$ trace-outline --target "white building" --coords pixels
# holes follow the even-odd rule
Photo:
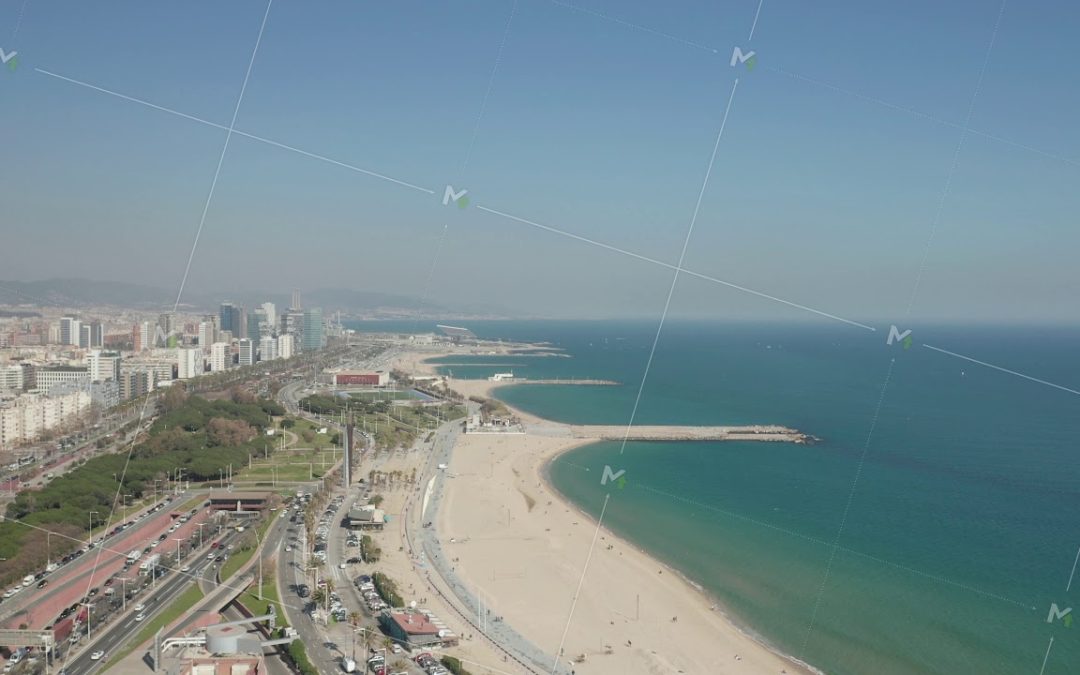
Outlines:
[[[270,336],[261,337],[259,348],[259,357],[261,361],[267,361],[277,359],[277,342],[275,338]]]
[[[177,358],[178,362],[177,379],[187,379],[199,376],[203,373],[203,366],[202,350],[198,348],[192,348],[182,347],[177,349]]]
[[[95,350],[90,353],[87,360],[90,381],[95,382],[113,380],[118,380],[119,376],[121,358],[119,354],[111,353],[102,353],[101,351]]]
[[[211,346],[215,340],[215,327],[213,322],[207,321],[203,321],[199,323],[198,332],[198,343],[203,352],[209,352]]]
[[[288,334],[284,334],[277,337],[277,357],[283,359],[291,358],[294,354],[294,339],[293,335]]]
[[[0,390],[17,391],[21,390],[25,386],[24,371],[21,365],[9,365],[0,368]]]
[[[47,395],[52,387],[61,384],[89,385],[90,375],[88,368],[83,368],[68,366],[56,366],[48,368],[44,368],[36,370],[36,387]]]
[[[44,432],[73,420],[89,410],[91,403],[91,395],[85,390],[75,390],[68,393],[51,397],[41,394],[28,394],[20,396],[13,401],[0,407],[0,448],[5,448],[18,443],[35,439]]]
[[[254,365],[256,358],[255,346],[251,339],[245,338],[239,339],[238,348],[239,346],[238,363],[239,366],[247,366]]]
[[[218,372],[226,370],[231,364],[231,344],[224,342],[216,342],[211,345],[210,368],[211,372]]]
[[[78,346],[81,329],[81,322],[76,318],[69,316],[65,316],[60,319],[60,333],[59,340],[61,344]]]
[[[275,303],[270,302],[264,302],[261,307],[265,313],[267,323],[271,326],[276,326],[278,320]]]

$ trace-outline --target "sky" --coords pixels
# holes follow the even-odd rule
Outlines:
[[[422,296],[439,303],[496,303],[522,315],[572,317],[676,317],[876,322],[910,318],[985,321],[1074,321],[1080,281],[1074,262],[1080,238],[1080,133],[1073,119],[1080,103],[1080,11],[1074,3],[1044,0],[930,2],[750,0],[647,2],[639,0],[255,1],[159,3],[4,0],[0,3],[0,50],[17,52],[17,68],[0,68],[0,279],[94,278],[197,291],[341,287]],[[443,203],[446,186],[467,190],[468,204]],[[754,52],[753,67],[731,61],[734,48]]]

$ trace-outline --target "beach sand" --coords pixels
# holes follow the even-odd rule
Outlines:
[[[563,643],[562,663],[585,657],[573,666],[577,673],[645,674],[674,673],[808,673],[813,671],[785,658],[740,630],[709,598],[673,570],[608,532],[557,494],[543,479],[543,468],[554,456],[591,441],[570,435],[567,427],[515,410],[530,432],[524,435],[472,434],[461,437],[453,451],[446,494],[436,522],[446,555],[454,557],[456,571],[469,587],[480,590],[493,616],[499,616],[544,651],[554,655]],[[487,381],[451,380],[451,388],[467,396],[489,396],[494,385]],[[434,372],[421,361],[433,354],[410,354],[396,365],[411,372]]]

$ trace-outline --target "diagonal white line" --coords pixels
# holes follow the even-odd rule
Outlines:
[[[685,268],[589,238],[480,205],[475,205],[477,209],[572,239],[633,258],[673,270],[677,270],[681,273],[708,281],[808,312],[870,331],[877,331],[874,327],[798,303],[790,301],[731,282]]]
[[[1080,547],[1078,549],[1070,575],[1066,590],[1067,593],[1070,589],[1075,573],[1078,561],[1080,561]]]
[[[968,129],[990,60],[1006,5],[1007,0],[1002,0],[995,22],[992,34],[982,62],[973,93],[968,106],[958,142],[954,152],[944,187],[937,205],[931,225],[931,229],[922,253],[920,265],[913,285],[906,312],[906,316],[910,317],[928,262],[930,251],[940,225],[941,218],[945,204],[949,196],[958,165],[960,154],[968,134]]]
[[[695,42],[642,25],[634,23],[593,10],[577,6],[561,0],[550,0],[553,4],[581,13],[586,14],[636,30],[648,33],[673,41],[712,53],[718,53],[718,50]]]
[[[127,95],[55,73],[39,68],[34,68],[37,72],[74,84],[145,106],[222,130],[228,130],[227,126],[212,122]]]
[[[848,496],[837,533],[831,546],[831,550],[822,582],[818,590],[811,617],[801,646],[804,653],[813,630],[832,567],[846,523],[861,474],[876,426],[896,360],[892,359],[876,405],[875,410],[852,484]]]
[[[436,194],[431,190],[372,171],[334,159],[236,129],[232,128],[230,133],[264,143],[351,170],[360,173],[424,192],[428,194]],[[38,68],[34,68],[38,72],[74,84],[113,96],[218,129],[229,131],[230,127],[213,122],[165,107],[137,98]]]
[[[220,154],[207,198],[204,205],[195,237],[187,262],[174,307],[174,313],[178,308],[205,222],[209,210],[235,125],[257,53],[259,48],[273,0],[268,0],[255,45],[246,70],[242,85],[226,135],[222,150]]]
[[[1040,670],[1040,675],[1043,675],[1050,652],[1053,644],[1054,640],[1053,636],[1051,636]]]
[[[635,421],[641,399],[666,319],[688,247],[700,210],[701,205],[711,174],[737,89],[740,80],[736,77],[728,99],[720,126],[691,218],[665,303],[635,399],[620,448],[620,456],[624,453],[628,438]]]
[[[764,0],[759,0],[758,6],[754,16],[753,22],[749,33],[748,42],[752,41],[756,28]]]
[[[958,358],[1002,372],[1073,394],[1080,395],[1080,390],[1073,389],[1015,371],[983,361],[924,343],[922,346],[937,352]]]
[[[552,665],[551,674],[554,675],[558,665],[558,660],[563,651],[565,645],[565,641],[580,594],[581,590],[595,546],[600,531],[601,525],[610,497],[610,492],[605,498],[590,547],[587,556],[583,570],[573,597],[569,615],[561,637],[559,647],[556,651],[555,659]]]
[[[430,194],[436,194],[434,190],[428,189],[375,172],[336,160],[325,156],[310,152],[269,139],[235,129],[234,134],[297,153],[302,155],[348,169],[406,187]]]
[[[495,61],[490,74],[487,85],[474,126],[471,137],[462,166],[462,174],[465,173],[477,139],[480,127],[499,67],[512,24],[518,8],[518,1],[514,0],[512,7],[503,32],[502,38],[497,51]]]

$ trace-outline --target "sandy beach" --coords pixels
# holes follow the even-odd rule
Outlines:
[[[615,536],[559,496],[544,480],[544,466],[557,455],[596,439],[575,434],[569,427],[514,411],[525,424],[526,434],[469,434],[460,438],[453,452],[445,496],[436,524],[447,555],[452,557],[457,575],[483,596],[492,616],[499,616],[538,647],[554,656],[563,644],[561,663],[574,662],[575,673],[808,673],[813,671],[780,655],[740,630],[709,598],[673,570]],[[467,396],[489,396],[494,383],[475,380],[451,380],[450,387]],[[435,371],[421,361],[437,354],[425,353],[404,355],[394,366],[415,373]]]

